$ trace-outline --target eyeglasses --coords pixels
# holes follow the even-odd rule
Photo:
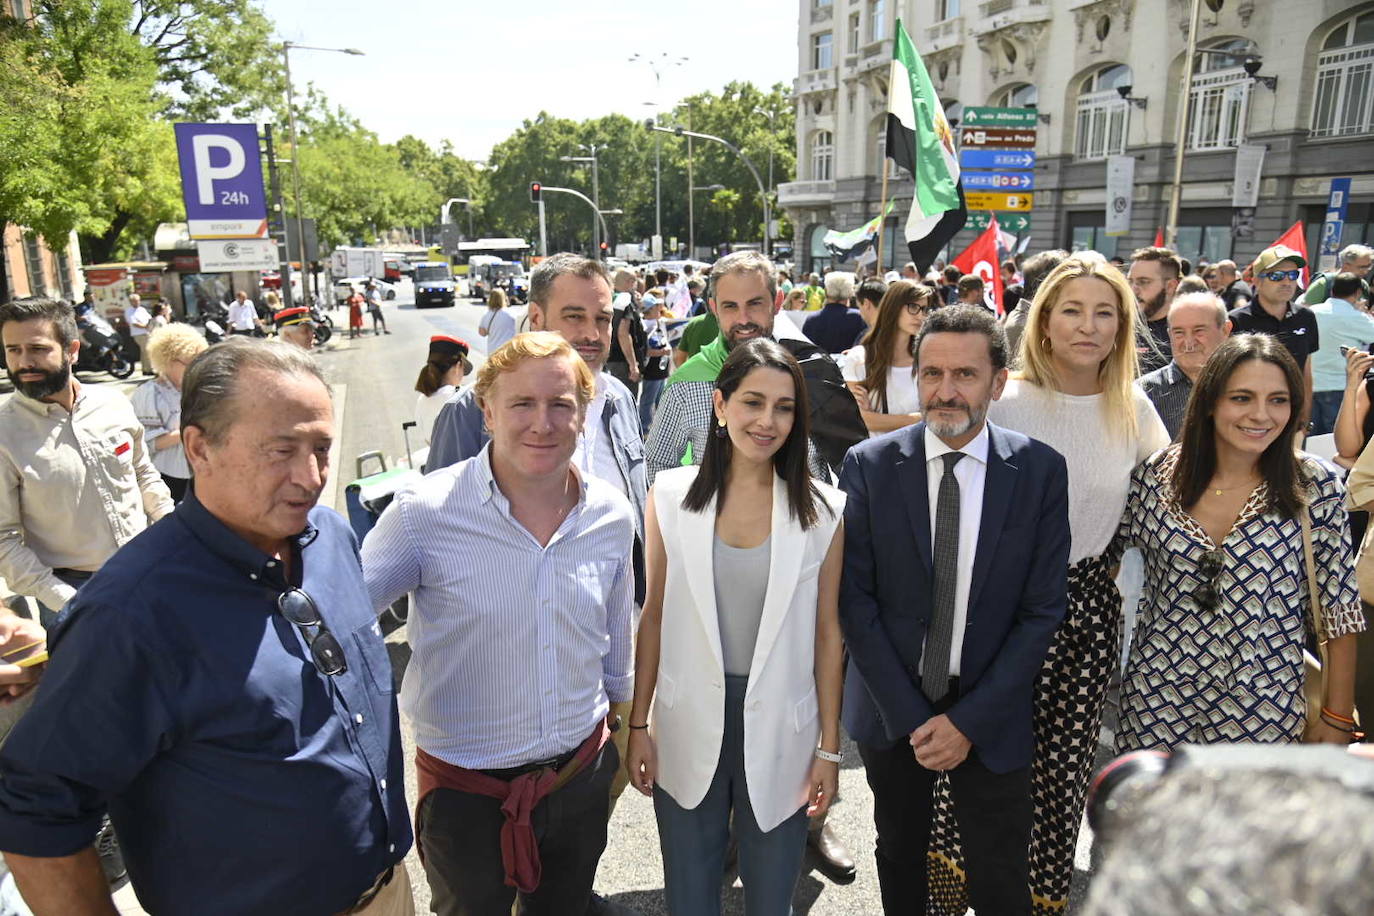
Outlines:
[[[323,621],[316,604],[309,594],[298,588],[292,588],[278,596],[277,607],[282,616],[298,628],[310,651],[314,665],[322,675],[333,676],[347,672],[347,666],[342,647]]]
[[[905,307],[908,314],[914,316],[919,315],[928,316],[938,309],[942,307],[942,303],[921,304],[920,300],[906,303]]]
[[[1301,270],[1297,269],[1293,269],[1285,271],[1271,271],[1260,274],[1263,278],[1273,282],[1280,282],[1286,280],[1295,281],[1299,279],[1301,275]]]
[[[1218,587],[1224,561],[1224,555],[1220,549],[1214,549],[1204,552],[1198,563],[1198,575],[1205,580],[1205,584],[1193,594],[1200,610],[1209,611],[1215,610],[1220,602]]]

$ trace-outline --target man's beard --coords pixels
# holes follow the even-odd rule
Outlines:
[[[62,390],[70,384],[71,376],[71,359],[64,355],[61,369],[50,371],[35,369],[26,369],[25,372],[42,372],[42,378],[36,381],[21,381],[17,373],[7,369],[8,378],[18,392],[25,396],[35,400],[46,398]]]
[[[930,400],[922,408],[929,429],[942,439],[956,438],[979,426],[986,417],[987,405],[983,404],[977,409],[963,402]],[[931,418],[930,412],[939,408],[951,408],[965,411],[965,418],[961,421],[947,422]]]
[[[1165,291],[1161,290],[1159,294],[1150,300],[1141,302],[1142,311],[1147,321],[1155,320],[1160,311],[1164,309],[1166,296]]]
[[[744,340],[761,339],[767,339],[772,337],[772,327],[765,329],[756,324],[746,323],[733,326],[725,336],[727,351],[731,351]],[[740,332],[757,332],[751,336],[743,339],[738,336]]]

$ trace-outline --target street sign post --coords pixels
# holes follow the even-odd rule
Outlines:
[[[1007,151],[974,148],[961,150],[960,161],[961,168],[991,170],[1028,170],[1034,167],[1037,155],[1032,151],[1007,150]]]
[[[268,233],[265,198],[257,127],[253,124],[176,123],[174,127],[190,238],[198,239],[266,238]]]
[[[989,172],[970,172],[962,172],[962,182],[965,190],[1010,190],[1025,191],[1034,189],[1034,177],[1032,172],[1011,172],[1007,173]]]
[[[1033,194],[1025,193],[1018,193],[1014,194],[991,192],[965,192],[966,207],[972,210],[1011,211],[1029,211],[1033,205]]]
[[[1010,108],[979,106],[972,106],[964,108],[962,127],[1028,128],[1034,130],[1037,124],[1038,110],[1031,108]]]
[[[1320,242],[1319,257],[1319,270],[1329,271],[1335,268],[1337,256],[1340,249],[1344,223],[1347,213],[1348,201],[1351,185],[1351,177],[1332,178]]]
[[[985,128],[971,128],[965,127],[960,130],[960,147],[988,147],[1006,149],[1034,149],[1036,142],[1036,132],[1035,128],[1011,129]]]
[[[1021,213],[1009,212],[999,213],[997,217],[999,228],[1015,235],[1021,235],[1030,231],[1032,218],[1030,213]],[[987,211],[976,211],[970,210],[965,228],[980,231],[986,229],[990,222],[991,213]]]

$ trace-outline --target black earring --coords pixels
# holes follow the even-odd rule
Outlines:
[[[727,438],[728,433],[725,421],[722,419],[718,421],[718,425],[715,430],[715,435],[719,438]]]

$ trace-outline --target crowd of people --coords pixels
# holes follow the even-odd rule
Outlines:
[[[1170,750],[1186,743],[1348,743],[1362,739],[1356,708],[1374,709],[1365,632],[1374,554],[1351,538],[1352,512],[1374,504],[1368,247],[1349,246],[1336,270],[1300,285],[1306,259],[1283,246],[1193,272],[1172,250],[1149,246],[1118,265],[1094,252],[1047,251],[1002,265],[1009,299],[996,303],[958,271],[905,269],[866,279],[836,270],[797,286],[758,252],[731,253],[701,275],[639,277],[572,253],[549,256],[533,269],[523,329],[494,292],[481,325],[488,357],[475,372],[465,340],[437,334],[415,386],[430,445],[423,478],[398,492],[360,545],[341,517],[319,505],[336,428],[326,383],[306,344],[234,338],[213,346],[177,325],[152,331],[144,347],[153,377],[128,399],[79,383],[70,371],[79,344],[71,307],[45,298],[0,304],[0,333],[15,394],[0,406],[0,577],[40,603],[40,620],[0,615],[0,681],[8,700],[32,702],[0,748],[0,849],[34,913],[108,912],[109,847],[116,836],[137,895],[149,912],[409,914],[415,907],[401,858],[417,844],[436,914],[569,914],[626,912],[593,890],[611,812],[626,786],[653,798],[669,913],[718,913],[726,861],[736,856],[749,916],[787,915],[809,845],[837,881],[861,868],[827,820],[849,734],[873,792],[877,875],[885,913],[1062,914],[1111,684],[1120,680],[1119,750]],[[409,593],[409,657],[398,699],[377,615]],[[419,799],[408,811],[397,713],[414,723]],[[1302,450],[1321,431],[1334,434],[1327,458]],[[691,319],[673,345],[664,312]],[[1305,670],[1304,649],[1321,646],[1324,670]],[[283,339],[307,317],[278,314]]]

